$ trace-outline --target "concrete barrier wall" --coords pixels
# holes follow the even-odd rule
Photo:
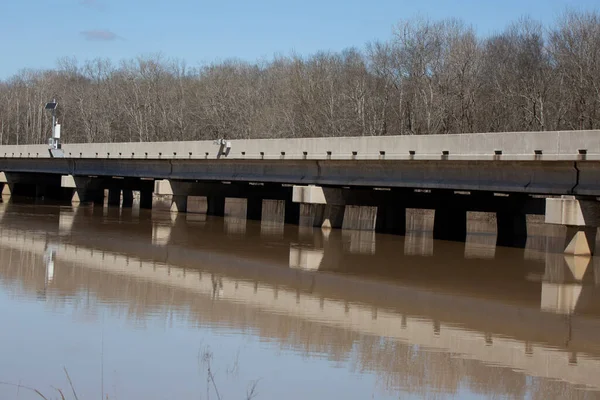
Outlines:
[[[600,160],[600,130],[580,131],[518,132],[412,136],[356,137],[229,140],[231,147],[221,146],[212,141],[70,144],[64,144],[63,148],[66,158],[177,159],[233,159],[298,160],[302,159],[317,160],[370,160],[379,159],[406,160],[410,159],[425,160],[453,159],[486,160],[500,159],[505,160]],[[50,158],[47,145],[0,146],[0,158]]]

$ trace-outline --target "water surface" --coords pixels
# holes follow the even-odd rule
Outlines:
[[[561,229],[530,223],[526,249],[496,248],[493,219],[473,215],[466,244],[432,240],[432,220],[425,213],[409,217],[407,237],[352,231],[329,231],[199,215],[175,216],[128,209],[77,208],[6,203],[0,205],[0,381],[38,389],[49,397],[59,398],[58,388],[73,397],[64,369],[68,371],[79,398],[142,399],[216,399],[215,385],[222,399],[245,399],[253,386],[257,399],[530,398],[597,398],[600,391],[600,265],[596,259],[565,257],[561,254],[564,238]],[[26,389],[0,384],[0,398],[40,398]]]

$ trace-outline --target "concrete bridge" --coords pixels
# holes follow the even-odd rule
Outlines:
[[[337,246],[335,237],[321,237],[323,243],[310,245],[306,236],[284,232],[261,243],[238,248],[235,237],[207,233],[199,237],[195,235],[217,227],[210,225],[198,230],[197,221],[187,223],[180,218],[152,221],[140,230],[128,231],[130,216],[109,218],[102,224],[90,224],[90,211],[81,208],[74,213],[65,209],[58,215],[48,215],[47,211],[27,216],[3,217],[0,226],[0,260],[12,260],[0,263],[0,279],[19,279],[35,293],[44,292],[68,296],[85,288],[98,296],[120,296],[133,309],[149,313],[161,305],[160,300],[183,307],[200,321],[226,321],[241,329],[251,327],[262,336],[285,343],[295,340],[294,347],[317,340],[323,349],[332,349],[337,344],[326,341],[353,333],[360,346],[347,345],[348,349],[365,347],[358,358],[365,361],[365,366],[398,379],[420,373],[415,359],[405,360],[405,370],[398,371],[380,352],[383,341],[388,349],[401,345],[413,345],[443,353],[453,354],[456,358],[495,366],[517,375],[524,374],[600,389],[597,378],[600,373],[600,350],[596,344],[600,326],[597,308],[586,309],[584,303],[575,315],[566,296],[547,296],[544,283],[559,286],[563,295],[573,283],[589,286],[595,294],[594,273],[572,274],[568,263],[561,264],[563,279],[557,279],[557,264],[552,256],[546,264],[525,260],[501,270],[492,266],[485,271],[498,270],[489,280],[480,280],[482,289],[464,282],[470,276],[460,276],[449,282],[445,278],[454,276],[442,262],[444,251],[432,257],[399,254],[397,273],[385,281],[379,280],[377,271],[366,267],[380,263],[352,255]],[[476,274],[483,266],[475,260],[461,260],[468,265],[461,270]],[[410,270],[426,268],[435,279],[424,280]],[[282,334],[276,326],[292,326],[309,331]],[[347,263],[350,274],[336,274],[330,272]],[[267,242],[282,244],[272,252],[262,251]],[[542,282],[533,279],[523,280],[523,275],[547,275]],[[562,308],[550,307],[549,301],[565,302]],[[329,329],[339,334],[321,336],[322,329]],[[379,346],[369,347],[369,338],[374,336]],[[320,259],[317,265],[297,260]],[[308,252],[321,253],[322,257],[310,257]],[[33,224],[38,227],[38,234],[28,229]],[[196,241],[206,243],[202,249],[195,246]],[[16,259],[27,260],[23,265],[15,264]],[[491,369],[490,376],[497,376],[499,370]],[[429,368],[441,368],[433,360]],[[403,359],[400,351],[391,358]],[[168,227],[170,231],[165,240],[164,232]],[[461,246],[455,242],[444,246]]]
[[[109,206],[131,206],[135,197],[143,208],[165,209],[174,212],[196,212],[222,216],[228,214],[227,201],[234,198],[246,200],[246,218],[261,220],[264,208],[278,208],[286,222],[313,226],[365,230],[404,234],[406,229],[406,208],[425,208],[435,210],[434,236],[439,239],[464,241],[466,234],[466,212],[485,211],[497,214],[498,245],[524,247],[527,235],[526,214],[544,214],[547,222],[566,226],[565,251],[571,254],[593,254],[597,227],[600,223],[600,204],[595,200],[600,193],[600,131],[566,131],[420,136],[292,139],[138,143],[63,144],[61,157],[52,156],[46,145],[0,146],[0,183],[4,183],[3,194],[56,198],[76,203],[92,201],[100,204],[105,196]]]

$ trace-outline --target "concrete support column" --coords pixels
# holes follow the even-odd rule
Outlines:
[[[119,189],[109,189],[108,194],[108,206],[118,206],[120,205],[121,195],[121,190]]]
[[[92,202],[95,204],[103,205],[104,201],[104,190],[100,188],[99,184],[91,179],[86,177],[80,177],[69,175],[65,175],[61,177],[61,186],[64,190],[73,189],[71,199],[71,204],[76,205],[86,202]]]
[[[171,201],[171,207],[170,211],[173,212],[186,212],[187,210],[187,195],[173,195]]]
[[[152,197],[152,209],[157,211],[178,212],[186,212],[187,208],[187,195],[161,195],[155,193]]]
[[[377,207],[367,206],[346,205],[344,211],[342,229],[374,231],[376,227],[377,211]]]
[[[567,226],[567,231],[565,241],[565,254],[580,255],[593,255],[595,251],[595,247],[597,231],[598,227]]]
[[[524,248],[527,241],[527,231],[526,214],[520,212],[500,211],[496,213],[497,227],[497,234],[496,245],[498,246]]]
[[[212,216],[216,216],[223,217],[225,213],[225,196],[207,196],[207,214]]]
[[[94,204],[98,204],[102,205],[104,200],[104,194],[102,189],[80,188],[74,188],[71,200],[72,204],[76,204],[88,202],[93,202]]]
[[[133,191],[129,189],[123,189],[122,194],[122,207],[127,208],[131,208],[133,205]]]
[[[262,213],[263,203],[262,198],[252,197],[247,198],[247,213],[246,218],[249,220],[254,220],[261,221],[262,217]]]
[[[73,189],[73,194],[71,200],[72,203],[80,203],[85,202],[87,193],[85,189],[81,188],[77,188]]]
[[[175,212],[186,212],[187,208],[187,199],[189,192],[190,185],[188,183],[168,180],[158,180],[154,182],[154,192],[152,198],[152,207],[154,210]]]
[[[449,207],[440,207],[435,209],[433,234],[434,239],[443,240],[464,242],[466,240],[467,226],[467,214],[466,210],[456,207],[451,206]]]
[[[335,229],[341,229],[343,225],[345,206],[341,205],[308,204],[307,204],[300,204],[300,225]]]
[[[38,194],[38,185],[29,183],[16,182],[14,183],[5,183],[4,190],[2,195],[6,197],[14,196],[28,198],[36,198]],[[42,189],[40,188],[39,194],[41,195]]]
[[[600,226],[600,202],[593,200],[584,200],[578,199],[573,196],[563,196],[560,198],[550,198],[546,199],[546,204],[545,223],[558,224],[567,226],[567,234],[565,240],[565,253],[575,255],[594,255],[595,247],[597,227]]]
[[[300,203],[300,211],[299,224],[302,226],[308,226],[337,229],[342,228],[345,210],[345,201],[343,198],[341,189],[331,188],[324,188],[316,186],[293,186],[293,192],[292,201],[296,203]]]
[[[14,192],[14,184],[10,183],[4,183],[3,185],[2,192],[2,196],[6,196],[7,197],[11,196]]]

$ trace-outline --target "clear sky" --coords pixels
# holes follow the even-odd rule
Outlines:
[[[361,47],[368,41],[389,38],[394,24],[400,20],[420,15],[434,19],[457,17],[473,25],[482,36],[502,29],[507,23],[527,14],[548,24],[567,7],[586,10],[600,8],[600,0],[337,0],[59,0],[1,0],[0,15],[0,79],[6,78],[23,68],[52,68],[59,57],[74,56],[80,60],[102,57],[115,60],[160,52],[165,56],[183,59],[192,66],[205,62],[234,58],[253,60],[294,52],[305,55],[321,50],[340,50],[353,46]]]

